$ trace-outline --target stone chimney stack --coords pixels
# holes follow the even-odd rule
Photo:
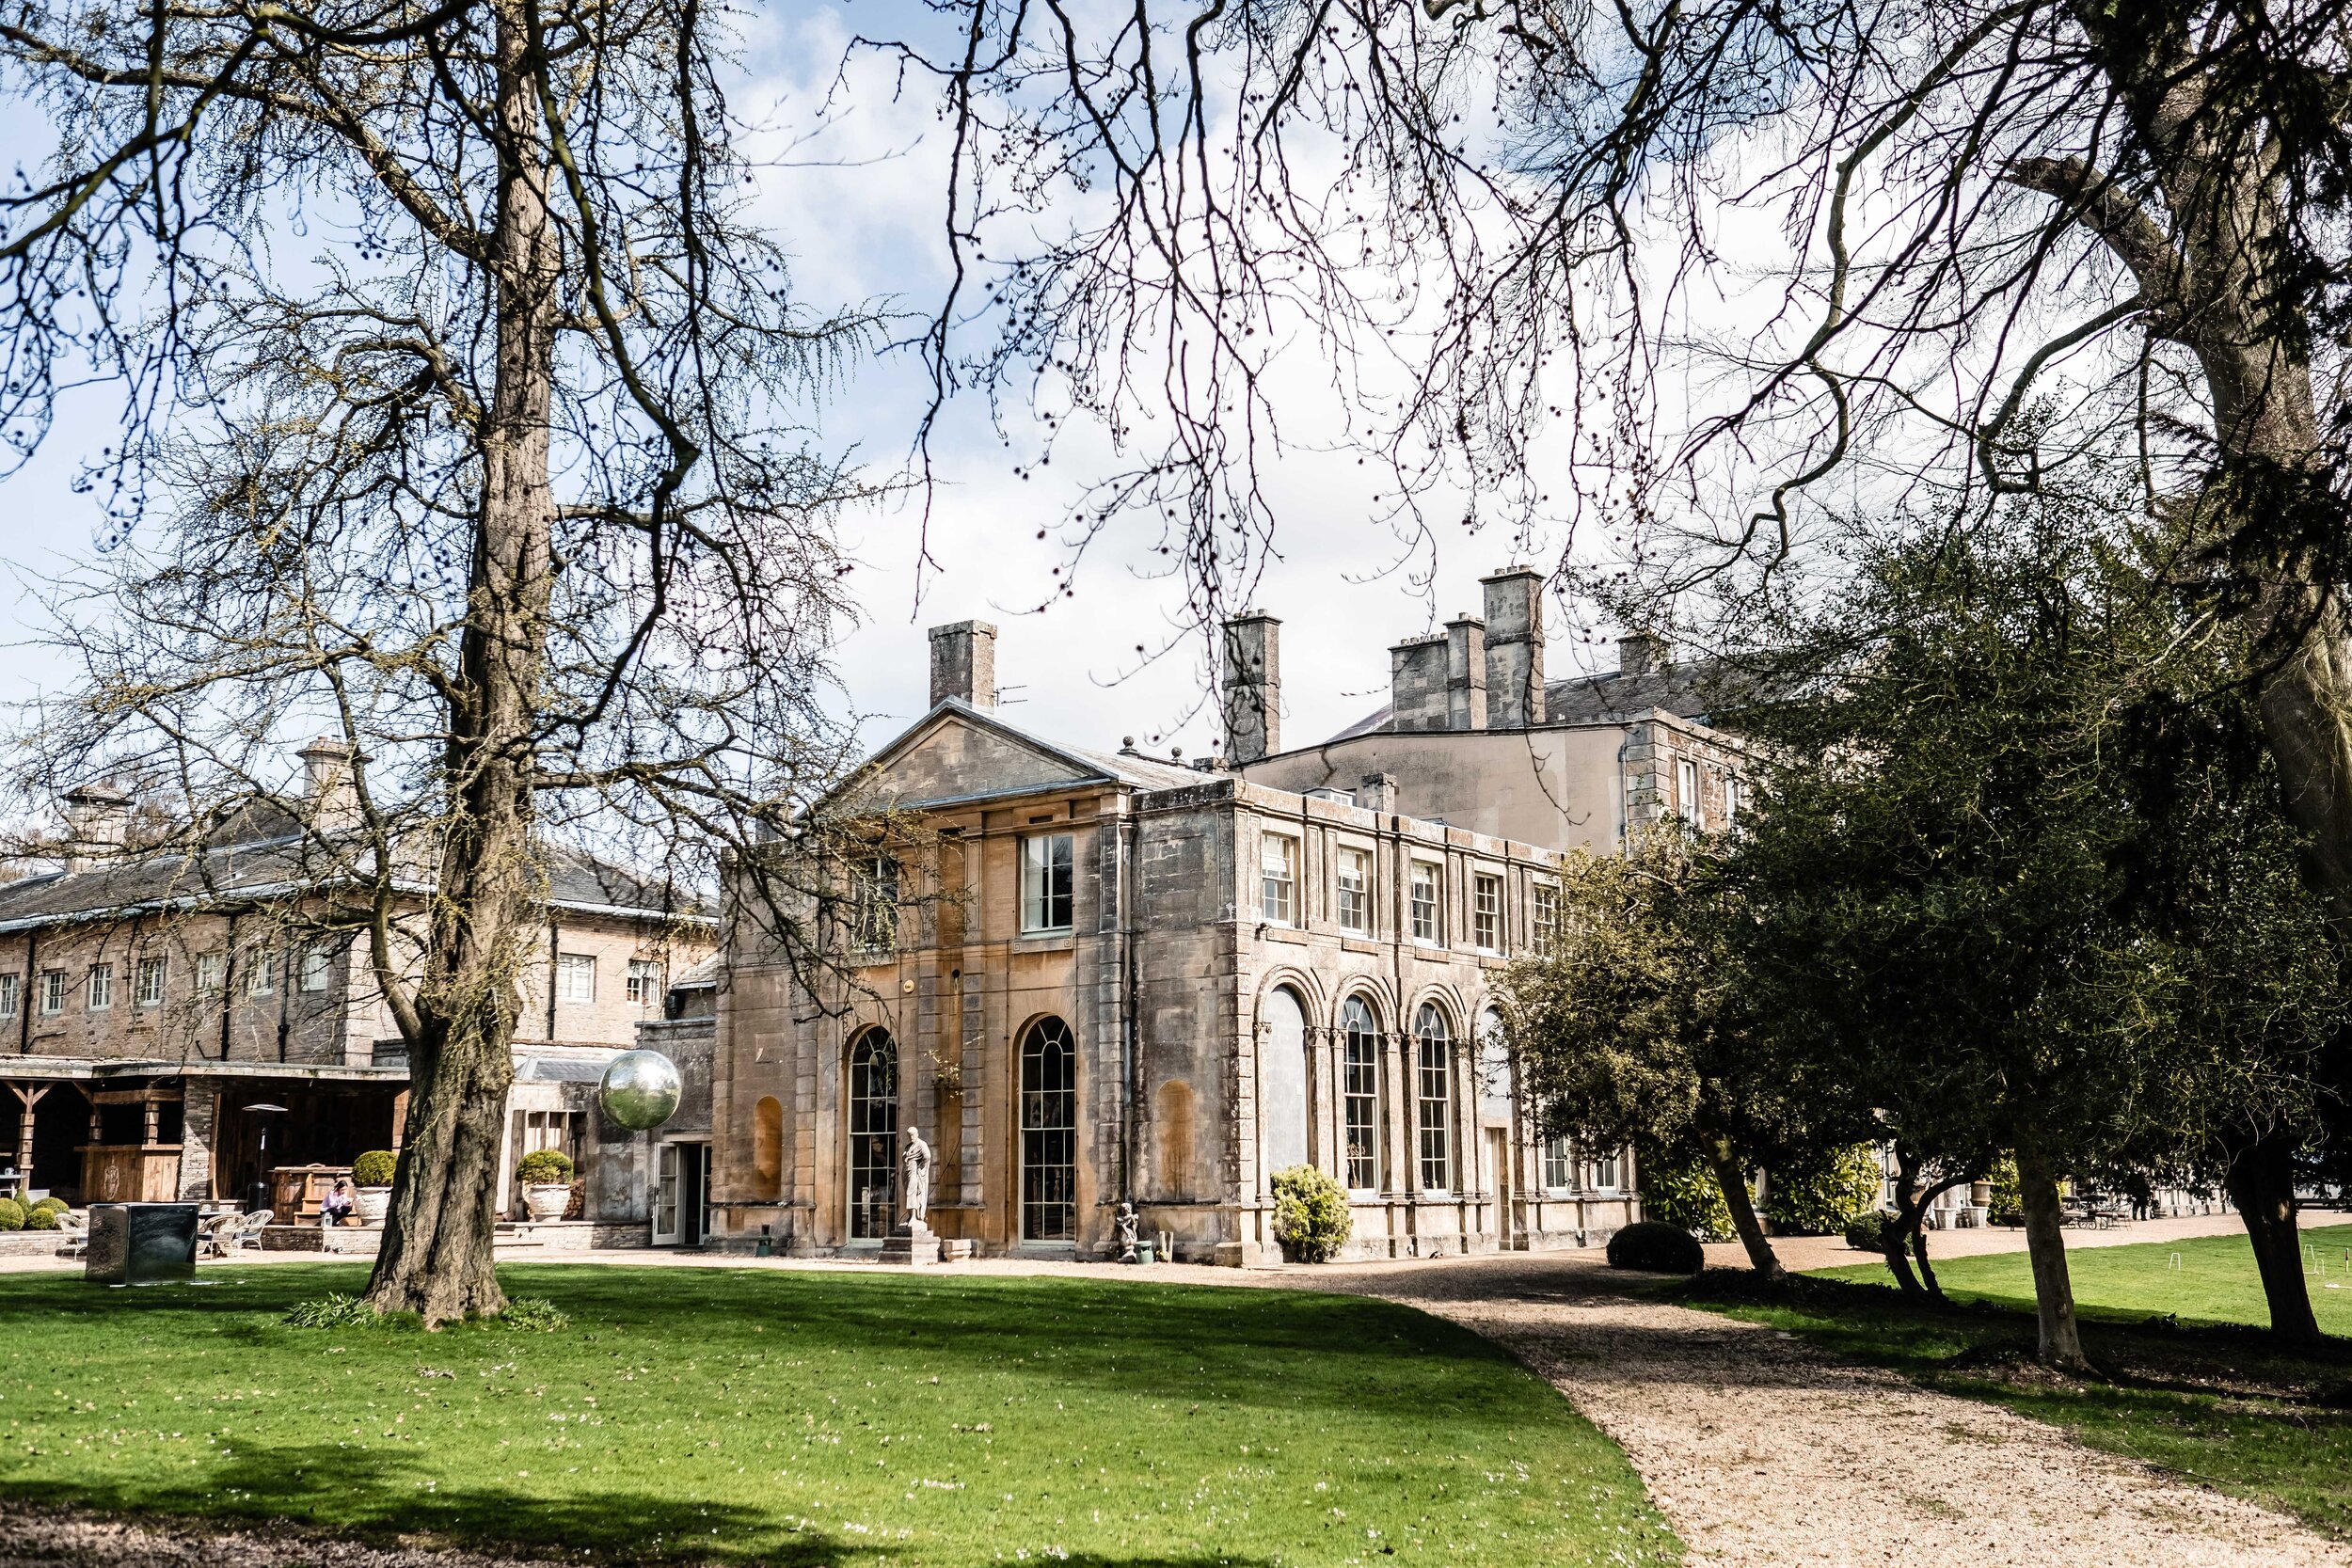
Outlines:
[[[1448,659],[1450,640],[1444,633],[1406,640],[1391,648],[1392,689],[1391,729],[1397,731],[1434,731],[1449,727]]]
[[[87,871],[120,854],[128,843],[133,799],[127,792],[103,783],[79,786],[62,797],[68,839],[64,868],[69,872]]]
[[[1279,717],[1280,685],[1279,619],[1254,609],[1222,623],[1219,693],[1225,741],[1225,761],[1235,766],[1256,761],[1281,749]]]
[[[1546,720],[1545,633],[1543,624],[1542,576],[1530,568],[1509,568],[1481,580],[1485,593],[1486,701],[1489,726],[1502,730],[1540,726]]]
[[[997,627],[976,619],[930,628],[930,694],[932,707],[951,696],[979,709],[993,709],[996,705],[994,649]]]
[[[303,764],[307,816],[314,832],[343,832],[358,825],[360,811],[354,771],[354,754],[348,743],[337,736],[320,736],[308,743],[296,755]]]
[[[1671,644],[1662,637],[1648,632],[1636,632],[1620,637],[1618,641],[1618,670],[1623,675],[1646,675],[1661,672],[1671,665]]]
[[[1487,726],[1486,657],[1484,622],[1466,614],[1447,624],[1447,728],[1457,730],[1482,730]]]
[[[1394,776],[1384,771],[1365,774],[1354,794],[1358,805],[1377,813],[1388,814],[1397,811],[1398,783]]]

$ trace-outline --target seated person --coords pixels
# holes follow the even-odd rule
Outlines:
[[[343,1223],[353,1211],[353,1194],[348,1179],[337,1178],[332,1190],[322,1198],[320,1222],[323,1228],[335,1227]]]

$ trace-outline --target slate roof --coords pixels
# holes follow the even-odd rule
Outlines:
[[[1703,660],[1676,664],[1640,674],[1613,672],[1546,682],[1546,725],[1621,722],[1658,709],[1695,722],[1711,723],[1724,703],[1747,683],[1720,660]],[[1330,738],[1344,739],[1387,729],[1393,710],[1391,705],[1386,705]]]
[[[102,917],[160,908],[247,903],[321,888],[331,877],[306,853],[298,833],[245,839],[233,836],[266,820],[258,814],[242,814],[215,832],[200,856],[167,852],[78,871],[44,873],[0,885],[0,930],[66,919]],[[551,902],[558,908],[610,910],[708,918],[712,910],[694,895],[566,845],[547,846]],[[419,866],[412,888],[422,893],[431,874]]]

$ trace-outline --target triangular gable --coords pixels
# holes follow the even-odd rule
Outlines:
[[[853,784],[860,798],[877,806],[910,808],[933,803],[1020,794],[1069,784],[1109,782],[1110,775],[1089,760],[1044,742],[956,699],[946,699],[905,733],[881,749],[858,772]]]

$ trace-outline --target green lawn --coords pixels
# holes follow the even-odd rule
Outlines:
[[[279,1322],[293,1302],[361,1283],[351,1265],[282,1265],[206,1272],[200,1286],[113,1291],[57,1275],[0,1277],[0,1494],[116,1511],[287,1517],[336,1530],[583,1549],[601,1555],[805,1564],[1152,1563],[1673,1563],[1680,1552],[1622,1454],[1542,1382],[1468,1331],[1390,1303],[1299,1292],[1085,1280],[543,1266],[501,1270],[509,1291],[551,1297],[573,1323],[548,1335],[496,1327],[303,1330]]]
[[[2249,1242],[2242,1232],[2166,1243],[2069,1250],[2069,1268],[2079,1308],[2087,1314],[2137,1320],[2172,1314],[2185,1323],[2265,1325],[2268,1316]],[[2305,1229],[2305,1256],[2312,1306],[2324,1330],[2352,1337],[2352,1224]],[[2034,1298],[2028,1259],[2022,1251],[1933,1262],[1937,1276],[1949,1295],[2032,1308]],[[1819,1275],[1894,1287],[1883,1263],[1872,1262],[1819,1272]]]
[[[1807,1274],[1784,1301],[1759,1301],[1736,1279],[1709,1275],[1692,1288],[1691,1303],[1803,1334],[1849,1358],[1893,1367],[1933,1387],[1995,1402],[2066,1428],[2083,1441],[2286,1510],[2339,1538],[2352,1538],[2352,1344],[2316,1355],[2280,1354],[2253,1328],[2268,1322],[2250,1252],[2243,1235],[2073,1251],[2069,1259],[2089,1353],[2110,1380],[2083,1383],[2045,1376],[2030,1364],[2036,1331],[2028,1264],[2023,1253],[1956,1259],[1935,1267],[1955,1306],[1942,1310],[1914,1308],[1897,1295],[1883,1263]],[[2352,1277],[2343,1265],[2352,1226],[2308,1230],[2313,1302],[2324,1328],[2352,1337]]]

